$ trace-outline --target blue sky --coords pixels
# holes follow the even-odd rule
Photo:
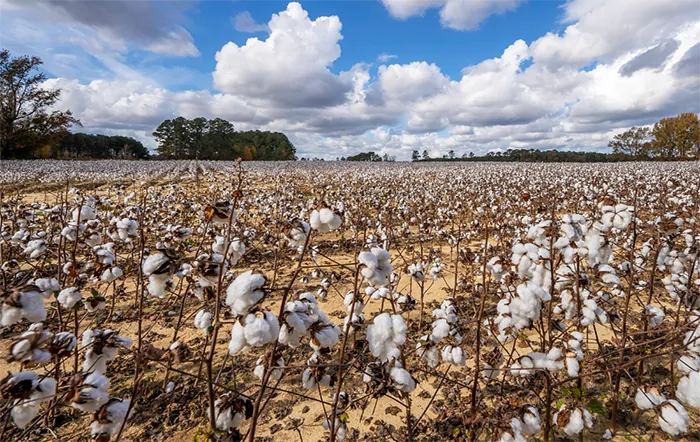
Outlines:
[[[42,56],[49,79],[45,87],[63,89],[61,106],[70,108],[83,121],[84,131],[134,136],[155,148],[151,133],[161,120],[179,115],[229,118],[239,129],[279,130],[288,134],[302,155],[330,158],[370,150],[409,159],[412,149],[482,153],[495,149],[522,148],[582,150],[605,150],[609,138],[633,125],[644,125],[683,111],[700,112],[700,4],[695,0],[607,0],[532,1],[520,0],[439,0],[309,1],[297,3],[274,1],[162,1],[0,0],[0,44],[14,53]]]

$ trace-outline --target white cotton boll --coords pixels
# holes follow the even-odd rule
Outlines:
[[[85,353],[85,357],[83,365],[83,371],[89,372],[93,372],[99,374],[104,374],[106,371],[107,358],[106,355],[99,355],[92,349],[88,349]]]
[[[158,269],[169,261],[169,257],[159,253],[155,253],[148,256],[145,260],[142,267],[143,273],[148,276],[151,275],[158,270]]]
[[[29,255],[29,259],[35,259],[43,255],[46,251],[46,240],[33,240],[28,243],[26,248],[24,249],[23,253]]]
[[[3,326],[10,326],[20,321],[24,318],[33,323],[45,321],[46,317],[46,311],[43,297],[36,286],[27,286],[25,291],[20,292],[19,299],[19,308],[9,304],[3,303],[0,309],[0,314],[1,318],[0,323]]]
[[[579,376],[580,367],[580,363],[579,362],[576,358],[568,357],[566,359],[566,365],[568,376],[571,378],[575,378]]]
[[[35,282],[35,284],[39,289],[44,298],[48,298],[54,293],[60,290],[60,286],[56,278],[38,278]]]
[[[281,379],[283,374],[283,369],[278,367],[285,367],[285,362],[283,358],[279,358],[275,364],[269,376],[269,380],[273,381],[277,381]],[[263,380],[267,367],[267,361],[265,358],[265,354],[256,360],[256,366],[254,370],[254,375],[261,380]]]
[[[323,208],[319,211],[315,210],[310,214],[310,224],[311,228],[320,232],[321,233],[327,233],[338,229],[342,223],[342,218],[338,215],[328,208]]]
[[[700,372],[694,371],[683,377],[682,377],[677,385],[676,396],[679,400],[688,405],[697,409],[700,409]]]
[[[634,397],[634,402],[640,410],[650,410],[660,404],[666,401],[666,397],[655,387],[644,390],[638,387],[637,392]]]
[[[464,366],[466,363],[466,361],[463,350],[459,347],[455,347],[448,345],[443,348],[442,353],[442,359],[446,362],[458,366]]]
[[[255,305],[264,297],[265,293],[262,289],[267,280],[263,274],[254,273],[250,270],[239,275],[227,289],[226,303],[231,309],[233,316],[243,316],[247,314],[251,307]]]
[[[410,393],[414,391],[416,386],[415,381],[411,376],[406,370],[399,366],[395,366],[391,368],[390,375],[396,385],[395,386],[397,390],[402,391],[406,393]]]
[[[87,413],[96,413],[109,399],[109,391],[110,382],[108,378],[98,373],[90,373],[85,378],[77,400],[71,403],[72,407]]]
[[[109,283],[114,281],[123,276],[123,274],[122,270],[118,267],[113,267],[105,270],[101,276],[101,281],[104,282]]]
[[[14,406],[11,411],[11,416],[15,424],[19,429],[23,429],[38,415],[39,411],[39,405],[28,401],[22,401]]]
[[[537,433],[541,430],[541,424],[539,412],[536,408],[531,406],[527,408],[522,417],[522,433],[528,436],[531,436]]]
[[[649,326],[653,329],[658,328],[662,323],[665,317],[665,312],[661,309],[652,305],[646,305],[645,309],[648,316],[648,320]]]
[[[110,423],[100,423],[97,421],[93,421],[90,426],[91,428],[91,434],[94,436],[100,434],[110,434],[112,435],[117,434],[122,427],[122,423],[127,419],[127,413],[129,409],[130,400],[123,400],[119,398],[115,398],[109,401],[113,402],[107,406],[106,411]],[[125,423],[124,428],[128,427]]]
[[[78,210],[77,208],[72,211],[72,218],[74,222],[82,222],[90,220],[97,219],[91,206],[84,205]]]
[[[687,432],[689,417],[687,411],[680,403],[675,400],[669,400],[661,405],[661,412],[658,418],[659,425],[664,432],[673,436],[676,436]]]
[[[147,286],[148,293],[152,296],[157,298],[162,299],[166,297],[166,292],[168,284],[171,280],[168,274],[153,274],[149,276],[149,283]]]
[[[407,328],[403,319],[400,315],[390,315],[387,313],[383,313],[374,318],[373,324],[370,324],[367,329],[367,339],[372,355],[378,358],[383,362],[393,359],[397,359],[400,355],[400,351],[398,347],[405,342]]]
[[[206,333],[212,324],[211,319],[212,321],[212,314],[203,309],[201,309],[196,315],[194,320],[194,324],[196,328],[205,332]]]
[[[432,332],[430,338],[435,344],[439,344],[443,338],[449,336],[450,330],[450,326],[446,319],[439,319],[434,321],[432,325]]]
[[[579,434],[585,427],[590,428],[592,427],[592,417],[586,409],[583,414],[578,408],[571,411],[568,421],[562,429],[567,435],[572,436]],[[564,412],[567,407],[562,407],[562,409],[553,416],[553,422],[557,425],[557,419],[560,413]]]
[[[373,270],[377,269],[378,265],[378,261],[376,257],[373,253],[369,252],[361,252],[358,257],[358,261],[369,269]]]
[[[245,350],[249,348],[245,336],[244,328],[239,319],[233,324],[231,335],[231,339],[228,348],[229,353],[233,355]]]
[[[434,368],[438,366],[440,362],[437,349],[433,344],[427,343],[428,336],[423,336],[416,346],[417,354],[421,359],[425,361],[430,368]]]
[[[680,357],[676,363],[676,367],[680,370],[679,371],[686,375],[694,371],[700,371],[700,355],[693,352],[689,352],[689,354],[686,354]]]
[[[278,337],[280,329],[278,320],[276,316],[270,312],[264,312],[263,317],[249,313],[245,318],[244,336],[248,346],[255,347],[259,347],[271,342],[275,341]]]
[[[80,301],[82,300],[82,296],[78,289],[74,287],[70,287],[61,291],[58,296],[57,299],[59,303],[63,308],[70,309]]]
[[[316,331],[312,334],[312,338],[309,344],[316,352],[323,348],[331,348],[339,342],[340,330],[338,327],[333,324],[327,324],[324,327]]]

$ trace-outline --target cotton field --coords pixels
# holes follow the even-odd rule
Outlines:
[[[499,441],[700,440],[700,165],[696,163],[557,164],[280,162],[276,163],[99,161],[95,162],[5,161],[0,164],[0,225],[2,378],[0,382],[0,441],[208,441]]]

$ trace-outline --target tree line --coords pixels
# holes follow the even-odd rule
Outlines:
[[[187,119],[183,117],[163,121],[152,134],[158,143],[158,157],[166,159],[197,159],[234,160],[240,158],[245,161],[256,160],[294,160],[296,156],[296,150],[285,134],[278,132],[261,131],[260,130],[235,132],[233,124],[220,118],[209,119],[201,118]]]
[[[204,118],[187,119],[180,117],[162,122],[153,134],[158,142],[157,155],[153,156],[142,143],[132,137],[71,133],[70,128],[82,125],[69,111],[51,110],[60,98],[61,89],[49,91],[41,87],[47,76],[39,69],[43,63],[40,58],[28,56],[12,57],[8,50],[3,49],[0,54],[0,159],[23,158],[92,159],[167,159],[268,160],[296,160],[296,148],[282,132],[250,131],[236,132],[231,122],[218,118],[208,120]]]

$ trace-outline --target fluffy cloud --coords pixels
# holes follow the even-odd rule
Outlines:
[[[460,30],[472,30],[478,28],[480,23],[490,15],[503,13],[514,9],[525,0],[381,0],[390,13],[396,18],[405,19],[413,16],[422,15],[429,9],[440,8],[440,17],[442,25],[449,28]]]
[[[323,17],[311,20],[299,3],[290,3],[285,11],[272,16],[268,24],[270,31],[269,37],[264,41],[254,38],[249,39],[243,47],[232,42],[226,43],[216,55],[216,68],[213,75],[215,87],[220,91],[275,104],[282,107],[324,107],[342,103],[351,86],[343,77],[334,75],[327,67],[340,56],[341,22],[337,16]]]
[[[250,13],[249,11],[243,11],[235,16],[233,19],[234,28],[238,31],[248,33],[265,32],[269,31],[268,25],[257,23]]]
[[[280,130],[288,134],[301,155],[333,158],[370,150],[408,160],[412,150],[428,150],[435,156],[453,150],[460,154],[512,148],[590,150],[605,149],[609,138],[630,126],[650,124],[663,117],[686,111],[700,112],[700,23],[696,2],[572,0],[563,7],[566,27],[559,34],[549,33],[529,43],[520,39],[505,48],[500,56],[465,67],[458,78],[449,78],[438,65],[420,61],[388,64],[392,57],[379,56],[378,64],[358,63],[346,72],[333,73],[331,66],[341,56],[342,24],[339,17],[311,17],[298,3],[291,3],[265,25],[270,32],[266,39],[250,38],[243,46],[228,42],[217,53],[213,78],[216,91],[200,90],[173,91],[126,70],[117,81],[48,80],[47,87],[64,89],[61,107],[72,109],[88,130],[146,137],[161,120],[179,115],[227,118],[240,129]],[[399,17],[409,17],[434,6],[448,12],[451,1],[384,1],[391,13]],[[112,71],[127,68],[116,63]],[[153,146],[152,139],[146,138],[145,145]],[[495,2],[474,2],[483,6]]]
[[[96,31],[100,44],[124,52],[129,44],[156,53],[174,56],[196,56],[200,55],[191,35],[182,25],[184,12],[195,3],[191,1],[170,2],[117,0],[103,1],[77,0],[44,0],[40,1],[4,0],[3,7],[31,10],[54,22],[58,21],[84,27]]]

